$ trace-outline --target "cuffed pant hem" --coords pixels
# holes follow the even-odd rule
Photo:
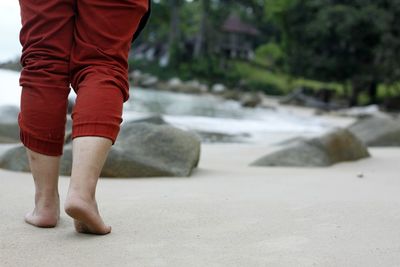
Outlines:
[[[112,141],[112,145],[114,145],[121,127],[118,125],[111,124],[105,123],[83,123],[85,124],[74,125],[73,127],[72,134],[71,138],[73,139],[77,137],[88,136],[95,136],[107,138],[111,140]]]
[[[55,141],[43,140],[38,138],[24,130],[20,129],[20,139],[24,146],[33,151],[42,154],[50,156],[61,156],[63,153],[63,148],[64,140],[60,141]]]

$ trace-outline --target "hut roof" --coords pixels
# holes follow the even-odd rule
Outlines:
[[[240,19],[240,17],[235,14],[231,14],[225,21],[222,26],[221,30],[225,32],[242,33],[242,34],[255,35],[253,36],[259,35],[260,32],[253,26],[244,22]]]

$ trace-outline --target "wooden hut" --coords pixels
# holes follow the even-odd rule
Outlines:
[[[253,49],[255,37],[257,37],[260,33],[255,27],[242,21],[240,17],[235,14],[231,14],[224,22],[221,28],[221,35],[220,39],[218,43],[218,51],[222,54],[229,58],[237,58],[248,59],[252,58],[254,53]]]

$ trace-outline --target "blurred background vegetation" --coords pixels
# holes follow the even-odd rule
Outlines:
[[[297,89],[314,94],[324,92],[329,98],[344,102],[349,106],[372,104],[384,104],[390,102],[400,102],[400,0],[191,0],[153,0],[151,18],[145,30],[134,44],[130,58],[130,68],[140,70],[165,80],[175,77],[185,80],[196,79],[209,84],[222,83],[233,89],[248,91],[260,91],[270,95],[285,95]]]

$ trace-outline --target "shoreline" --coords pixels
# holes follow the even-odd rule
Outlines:
[[[124,116],[128,121],[139,118],[145,118],[153,115],[160,116],[164,116],[165,120],[175,126],[183,129],[196,130],[202,132],[206,132],[217,135],[220,134],[226,135],[229,141],[231,137],[239,142],[262,143],[277,143],[300,135],[307,136],[320,133],[322,129],[333,127],[346,127],[356,120],[355,119],[342,117],[330,114],[323,114],[317,115],[315,109],[296,106],[291,106],[279,104],[276,98],[266,96],[262,102],[266,105],[254,108],[241,107],[239,102],[234,100],[227,100],[221,97],[217,94],[207,93],[207,98],[200,101],[196,100],[196,108],[208,109],[210,105],[214,108],[217,115],[212,116],[188,114],[172,113],[165,115],[152,114],[148,112],[138,112],[130,106],[135,103],[126,103],[124,111]],[[187,101],[190,105],[194,99],[198,99],[195,95],[182,92],[174,92],[166,91],[162,93],[170,94],[165,104],[170,108],[171,101]],[[158,104],[155,102],[146,104],[145,100],[153,95],[147,92],[157,93],[160,90],[143,89],[139,98],[143,98],[139,106],[145,105]],[[7,96],[0,104],[1,105],[8,100],[10,102],[14,101],[16,106],[19,101],[17,97],[4,92]],[[235,113],[247,114],[242,117],[234,118]],[[5,78],[7,73],[0,71]],[[14,75],[13,79],[17,79],[18,75]],[[197,112],[189,109],[185,107],[190,112]],[[134,91],[131,98],[135,98]],[[13,84],[18,81],[9,81]],[[13,71],[8,72],[16,74]],[[181,98],[180,94],[184,94]],[[164,104],[160,102],[158,105]]]

